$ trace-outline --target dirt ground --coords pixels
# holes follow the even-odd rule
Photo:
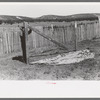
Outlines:
[[[27,65],[22,62],[22,60],[21,53],[19,53],[3,57],[0,57],[0,80],[100,80],[100,39],[96,39],[94,40],[89,41],[84,41],[79,44],[77,50],[88,48],[90,51],[95,53],[95,57],[96,58],[92,59],[85,60],[79,63],[70,64],[62,65],[53,65],[41,64]],[[60,50],[57,49],[42,53],[41,56],[34,56],[31,58],[31,62],[33,60],[38,60],[43,58],[47,58],[53,56],[54,56],[60,53],[60,54],[67,51],[63,50]],[[16,57],[17,56],[19,57]]]

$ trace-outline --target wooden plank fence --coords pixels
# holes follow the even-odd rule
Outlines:
[[[74,22],[67,25],[67,23],[63,25],[64,24],[60,25],[52,25],[52,24],[48,26],[32,26],[32,24],[30,24],[31,26],[36,28],[42,32],[44,34],[61,43],[65,45],[69,48],[72,47],[74,50],[75,46],[75,23]],[[19,25],[0,25],[0,55],[9,54],[14,52],[18,52],[21,51],[21,47],[20,34],[21,31],[19,27],[17,26]],[[97,21],[84,21],[82,22],[77,22],[77,42],[80,42],[84,40],[90,40],[94,38],[99,38],[100,36],[100,23]],[[44,38],[32,31],[32,33],[28,36],[29,44],[29,49],[37,49],[45,47],[46,49],[52,47],[58,47],[53,43]],[[74,45],[73,47],[71,46]]]

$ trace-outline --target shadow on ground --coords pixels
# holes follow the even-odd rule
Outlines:
[[[24,62],[24,60],[22,56],[16,56],[12,58],[12,60],[16,60],[22,62]]]

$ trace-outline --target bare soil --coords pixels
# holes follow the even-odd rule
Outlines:
[[[40,64],[28,65],[23,63],[23,60],[21,56],[21,53],[18,53],[3,57],[0,57],[0,80],[100,80],[100,39],[96,39],[92,40],[84,41],[78,44],[78,46],[77,50],[84,49],[88,48],[90,51],[95,53],[95,57],[96,58],[92,59],[85,60],[79,63],[70,64],[60,65],[54,65]],[[66,50],[56,49],[55,49],[53,50],[38,54],[36,54],[33,52],[31,52],[31,56],[30,61],[35,61],[41,59],[50,57],[54,56],[58,54],[61,54],[67,51]]]

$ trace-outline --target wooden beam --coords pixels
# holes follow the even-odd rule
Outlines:
[[[56,41],[50,37],[49,37],[41,32],[39,30],[28,25],[28,27],[36,33],[41,36],[54,43],[60,47],[64,48],[64,49],[68,50],[68,48],[64,45],[63,44]]]

